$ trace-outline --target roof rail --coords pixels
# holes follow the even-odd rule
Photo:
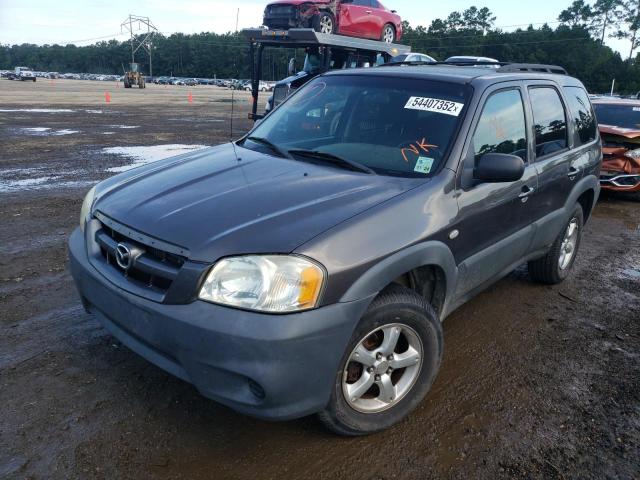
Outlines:
[[[514,73],[523,72],[542,73],[568,75],[568,72],[563,67],[551,65],[501,62],[473,61],[437,62],[413,61],[403,61],[401,62],[389,62],[379,66],[381,67],[400,66],[404,65],[409,66],[477,66],[494,67],[498,73]]]
[[[504,73],[525,72],[558,74],[561,75],[568,75],[568,72],[563,67],[552,65],[522,63],[511,63],[507,64],[504,64],[496,71]]]

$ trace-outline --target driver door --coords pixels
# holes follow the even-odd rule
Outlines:
[[[462,297],[511,269],[526,255],[533,235],[532,217],[529,198],[537,190],[537,173],[532,161],[528,124],[523,92],[520,83],[501,84],[485,94],[479,115],[472,130],[474,134],[467,146],[467,152],[459,170],[458,189],[459,216],[456,227],[460,235],[452,243],[452,249],[462,276],[458,286],[457,296]],[[518,182],[491,183],[474,180],[473,173],[477,160],[486,153],[500,153],[520,156],[525,162],[525,173]]]

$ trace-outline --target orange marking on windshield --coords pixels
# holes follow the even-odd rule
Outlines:
[[[408,164],[409,161],[405,152],[408,151],[415,153],[417,155],[419,155],[419,151],[418,148],[413,145],[409,146],[411,147],[403,148],[402,147],[401,152],[406,163],[407,162]]]
[[[425,153],[430,153],[430,149],[438,148],[438,145],[430,144],[427,140],[425,136],[421,141],[419,140],[409,146],[401,149],[401,153],[405,161],[405,162],[409,163],[409,160],[407,156],[407,152],[413,153],[418,156],[420,156],[420,149]]]
[[[430,144],[427,142],[426,137],[419,141],[415,143],[426,153],[430,153],[429,147],[430,148],[438,148],[438,146],[436,145]]]

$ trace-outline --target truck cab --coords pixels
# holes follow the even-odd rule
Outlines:
[[[10,79],[23,81],[30,80],[34,82],[36,81],[36,77],[32,70],[28,67],[20,66],[16,66],[13,75]]]

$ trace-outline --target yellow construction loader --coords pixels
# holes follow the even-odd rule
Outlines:
[[[130,88],[136,85],[141,89],[146,88],[145,79],[141,72],[139,70],[139,63],[130,63],[130,70],[124,73],[123,81],[124,85],[124,88]]]

